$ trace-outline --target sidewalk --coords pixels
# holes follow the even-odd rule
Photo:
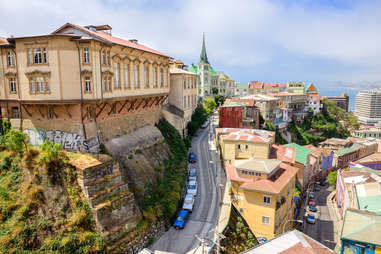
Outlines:
[[[327,205],[329,212],[333,222],[334,230],[334,240],[336,243],[336,245],[334,250],[337,254],[338,253],[340,245],[340,240],[341,232],[343,224],[343,221],[339,213],[335,200],[336,191],[332,191],[327,197]]]

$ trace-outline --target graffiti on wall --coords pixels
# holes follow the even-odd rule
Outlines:
[[[47,139],[56,144],[61,144],[62,148],[66,150],[71,150],[78,151],[78,150],[86,152],[97,153],[99,150],[99,142],[98,137],[93,137],[85,140],[81,135],[74,133],[69,133],[64,131],[54,130],[32,129],[25,129],[24,132],[29,136],[31,144],[36,146],[40,145]]]

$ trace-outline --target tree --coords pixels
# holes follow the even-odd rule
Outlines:
[[[3,135],[6,135],[9,131],[11,128],[11,121],[10,123],[9,119],[4,119],[2,125],[3,131]]]
[[[215,98],[215,103],[216,101],[217,106],[223,105],[226,99],[225,95],[221,94],[217,94]]]
[[[212,94],[218,94],[218,89],[216,88],[212,88]]]
[[[334,189],[336,189],[337,175],[337,170],[330,172],[327,177],[327,179],[330,185],[334,187]]]
[[[19,152],[23,150],[23,145],[25,149],[27,151],[28,151],[27,144],[29,139],[28,135],[18,130],[12,129],[10,129],[6,135],[6,145],[9,150]]]
[[[217,105],[214,99],[213,98],[209,98],[205,100],[203,105],[204,105],[205,110],[208,115],[210,115],[215,109]]]

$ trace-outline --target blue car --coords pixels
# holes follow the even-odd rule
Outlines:
[[[196,163],[197,161],[197,159],[196,154],[192,153],[190,153],[188,159],[189,163]]]
[[[309,207],[309,211],[313,212],[317,212],[317,209],[315,205],[310,205]]]
[[[175,229],[183,229],[189,217],[189,211],[185,210],[181,210],[178,215],[177,219],[175,220],[174,225],[173,225]]]
[[[311,224],[315,224],[316,220],[314,215],[312,214],[308,214],[306,219],[307,223]]]

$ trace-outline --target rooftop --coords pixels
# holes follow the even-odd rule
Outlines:
[[[241,99],[254,99],[256,101],[278,101],[279,99],[272,96],[260,94],[256,94],[254,95],[250,95],[242,97]]]
[[[325,144],[337,146],[343,146],[348,145],[352,142],[350,140],[344,139],[335,138],[332,138],[328,139],[320,143],[321,144]]]
[[[181,74],[194,75],[198,75],[192,72],[187,71],[182,69],[176,68],[170,68],[170,74]]]
[[[296,156],[295,160],[300,163],[304,165],[305,165],[307,161],[307,157],[312,151],[312,150],[305,147],[299,145],[295,143],[289,143],[291,144],[287,144],[284,146],[291,147],[297,148],[296,149]]]
[[[277,194],[281,192],[284,187],[288,184],[293,176],[295,176],[299,169],[288,165],[284,163],[279,163],[279,169],[272,174],[270,178],[257,180],[254,178],[250,178],[240,174],[235,167],[231,166],[227,166],[226,169],[227,177],[231,180],[240,182],[244,182],[240,187],[240,188],[251,191],[258,191],[270,193],[275,193]]]
[[[281,161],[272,159],[265,159],[249,158],[251,159],[237,160],[235,162],[235,167],[238,169],[244,170],[248,170],[270,174],[275,170],[279,168]]]
[[[225,140],[236,141],[244,141],[262,143],[267,143],[271,142],[271,139],[269,138],[247,132],[243,130],[238,131],[234,132],[221,136],[221,139]]]
[[[344,217],[343,224],[341,239],[364,243],[375,244],[381,247],[381,216],[374,213],[352,209],[347,209]],[[358,226],[361,225],[361,227]]]
[[[292,230],[278,236],[263,244],[258,245],[240,254],[252,254],[312,254],[332,254],[336,253],[325,246],[302,232],[296,230]]]
[[[379,152],[377,152],[362,158],[358,160],[353,162],[355,164],[361,164],[376,163],[380,162],[381,164],[381,153]]]
[[[270,138],[275,136],[275,132],[271,131],[255,129],[250,129],[232,128],[216,128],[216,134],[226,134],[230,133],[239,132],[254,135],[260,136],[266,138]]]
[[[225,101],[236,102],[241,103],[246,105],[247,106],[251,107],[255,106],[255,100],[253,99],[228,99]]]
[[[85,27],[69,23],[66,23],[66,24],[62,26],[52,33],[53,34],[74,34],[82,36],[84,32],[87,36],[90,36],[92,40],[93,39],[101,41],[108,43],[115,44],[141,50],[144,51],[163,56],[168,57],[168,56],[158,51],[138,43],[122,39],[111,35],[111,34],[101,31],[95,31]]]
[[[238,102],[232,101],[227,101],[220,107],[244,107],[247,105]]]
[[[296,158],[296,148],[294,147],[289,147],[281,145],[277,145],[273,144],[272,147],[270,155],[270,158],[280,160],[280,161],[285,162],[294,163]]]

